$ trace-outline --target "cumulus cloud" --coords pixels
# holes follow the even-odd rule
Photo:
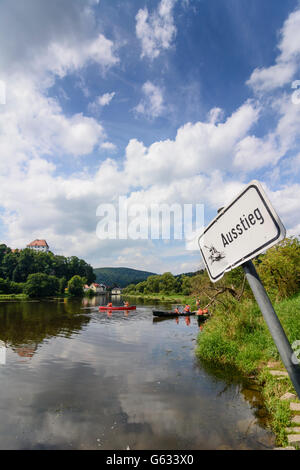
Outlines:
[[[26,153],[26,158],[39,154],[59,155],[68,154],[76,156],[85,155],[91,153],[98,142],[104,139],[105,135],[104,129],[95,119],[87,117],[80,113],[70,117],[66,117],[57,101],[44,95],[30,79],[20,79],[20,76],[11,76],[7,93],[7,102],[0,115],[2,133],[0,146],[3,151],[1,158],[8,163],[10,158],[15,158],[14,152],[18,153],[18,149],[22,150],[23,157]]]
[[[176,28],[174,24],[173,14],[173,10],[176,0],[161,0],[157,9],[150,15],[146,7],[139,10],[136,16],[136,33],[137,37],[141,42],[142,50],[141,57],[147,57],[152,60],[158,57],[162,49],[169,49],[176,34]]]
[[[65,43],[52,42],[48,47],[47,53],[36,60],[35,65],[38,70],[47,70],[61,78],[68,74],[80,69],[85,65],[91,63],[97,63],[105,72],[105,70],[118,62],[118,58],[114,55],[114,45],[112,41],[99,34],[96,38],[79,43],[70,41]]]
[[[50,79],[49,72],[61,77],[82,67],[89,62],[97,63],[104,70],[118,62],[113,41],[97,31],[93,7],[96,2],[92,0],[83,1],[79,0],[54,0],[43,4],[38,0],[29,0],[22,2],[15,0],[4,0],[0,6],[0,42],[2,46],[0,61],[0,67],[3,73],[9,75],[16,72],[29,75],[38,80],[42,77],[47,85]],[[19,18],[22,18],[22,24],[19,23]]]
[[[164,103],[163,94],[161,88],[155,85],[152,82],[148,81],[143,85],[142,90],[144,97],[140,102],[134,109],[135,113],[144,115],[149,118],[156,118],[163,114],[165,107]]]
[[[291,81],[294,75],[299,68],[300,42],[300,10],[298,9],[290,14],[288,18],[285,22],[281,31],[281,39],[278,46],[280,53],[276,59],[276,64],[265,68],[256,68],[253,72],[247,83],[257,92],[262,92],[271,91],[288,83]]]
[[[48,2],[43,12],[39,0],[28,0],[22,33],[18,30],[0,58],[0,64],[6,64],[7,102],[0,110],[0,189],[1,205],[4,211],[1,215],[7,231],[5,240],[14,247],[23,247],[32,238],[46,238],[56,251],[68,255],[75,254],[84,257],[95,265],[103,264],[97,253],[102,252],[107,264],[128,265],[130,260],[138,266],[157,271],[171,269],[177,272],[185,265],[171,261],[174,252],[171,248],[160,250],[149,241],[132,242],[127,240],[101,241],[96,237],[97,207],[100,203],[117,202],[119,195],[128,195],[130,204],[143,203],[148,207],[153,203],[204,203],[206,208],[214,214],[219,207],[229,202],[242,187],[251,172],[266,168],[278,171],[278,164],[288,152],[295,151],[294,161],[299,163],[298,135],[300,122],[300,107],[293,104],[289,96],[284,94],[267,102],[268,111],[273,113],[275,122],[273,130],[259,136],[255,135],[255,128],[265,110],[260,102],[246,101],[229,115],[216,106],[209,112],[206,120],[186,123],[179,127],[175,137],[147,144],[134,138],[129,139],[123,159],[116,161],[110,158],[93,162],[90,172],[83,163],[79,172],[75,173],[70,167],[67,175],[59,172],[60,160],[67,156],[87,156],[98,147],[107,151],[115,151],[115,145],[109,141],[104,128],[97,120],[80,113],[65,115],[57,99],[49,97],[48,90],[55,79],[76,72],[93,61],[104,71],[118,62],[113,41],[96,32],[91,2],[86,2],[83,11],[79,8],[82,2],[64,0]],[[172,16],[174,1],[162,0],[157,10],[151,14],[144,8],[137,14],[137,33],[142,42],[142,55],[153,59],[172,44],[176,31]],[[299,223],[295,215],[299,213],[299,184],[282,185],[273,192],[271,184],[266,190],[289,230],[299,230]],[[279,47],[282,54],[274,66],[283,71],[274,79],[283,84],[293,72],[299,44],[292,44],[292,35],[297,35],[298,14],[294,12],[284,25]],[[142,89],[142,99],[135,109],[136,114],[152,119],[162,116],[167,109],[161,87],[147,80]],[[249,82],[256,89],[264,93],[276,85],[271,82],[274,70],[265,69],[264,74],[254,70]],[[7,23],[0,17],[0,24],[7,31],[16,29],[12,8],[24,8],[25,2],[12,1],[4,13]],[[107,92],[97,97],[97,107],[108,106],[116,92]],[[39,27],[39,18],[44,18],[44,35]],[[200,260],[199,256],[189,261],[195,267]],[[25,66],[31,53],[30,68]],[[169,257],[164,260],[162,255],[167,252]],[[0,39],[4,35],[0,27]],[[166,24],[165,37],[162,30]],[[20,42],[20,50],[15,46]],[[43,15],[48,15],[48,22]]]
[[[168,182],[181,178],[190,177],[200,172],[207,173],[214,169],[230,170],[232,166],[232,155],[238,142],[246,135],[257,120],[259,115],[259,109],[255,108],[252,104],[247,102],[224,121],[219,123],[205,122],[188,123],[178,129],[175,140],[167,140],[154,143],[148,148],[135,139],[131,139],[126,149],[125,169],[128,180],[133,180],[143,187],[158,182]]]
[[[117,149],[116,145],[111,142],[106,141],[101,144],[101,148],[107,150],[113,151]]]

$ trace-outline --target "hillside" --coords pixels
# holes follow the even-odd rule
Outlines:
[[[96,276],[96,282],[101,283],[101,282],[109,286],[125,287],[128,285],[133,283],[136,284],[145,280],[150,276],[156,274],[150,272],[121,267],[117,268],[109,267],[105,267],[103,268],[95,268],[94,272]]]

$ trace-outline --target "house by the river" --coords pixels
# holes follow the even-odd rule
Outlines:
[[[107,290],[106,286],[104,284],[92,283],[90,286],[86,285],[84,287],[84,291],[92,290],[97,294],[106,294]]]
[[[122,288],[116,287],[111,290],[111,295],[121,295],[122,293]]]

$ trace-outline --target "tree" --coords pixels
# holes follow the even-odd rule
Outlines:
[[[59,279],[59,292],[62,296],[64,294],[65,290],[65,289],[67,286],[67,279],[64,277],[63,277]]]
[[[125,293],[123,294],[131,294],[136,293],[136,286],[135,284],[132,284],[128,285],[128,286],[124,288],[123,292]]]
[[[136,289],[137,293],[144,293],[145,288],[147,284],[147,281],[143,281],[141,282],[136,285]]]
[[[159,291],[165,293],[169,293],[169,294],[175,291],[175,287],[176,283],[175,277],[169,272],[166,272],[160,276],[159,283]]]
[[[300,242],[297,238],[291,237],[285,239],[278,244],[268,250],[265,255],[260,257],[260,263],[256,263],[257,265],[258,272],[267,291],[278,300],[286,298],[295,294],[300,290]]]
[[[13,276],[13,273],[18,263],[19,256],[19,252],[17,253],[13,253],[9,250],[4,256],[2,262],[2,271],[3,277],[8,278],[6,279],[12,280]]]
[[[43,273],[35,273],[29,275],[24,287],[24,293],[28,295],[29,297],[34,298],[39,298],[53,296],[57,294],[59,290],[59,280],[54,276]]]
[[[70,296],[78,297],[82,297],[84,294],[83,287],[85,283],[85,279],[84,279],[78,275],[75,275],[69,280],[68,285],[68,292]]]
[[[147,284],[147,288],[148,292],[153,293],[158,293],[159,291],[159,277],[161,276],[156,275],[152,275],[148,277],[146,282]]]
[[[182,277],[181,290],[184,295],[189,295],[191,292],[191,278],[187,276],[183,275]]]
[[[0,294],[6,294],[10,292],[9,284],[10,284],[8,280],[6,279],[0,278]]]

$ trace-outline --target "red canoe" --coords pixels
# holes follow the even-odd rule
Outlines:
[[[135,310],[136,308],[136,306],[131,306],[127,307],[123,306],[115,307],[99,306],[99,311],[104,310]]]

